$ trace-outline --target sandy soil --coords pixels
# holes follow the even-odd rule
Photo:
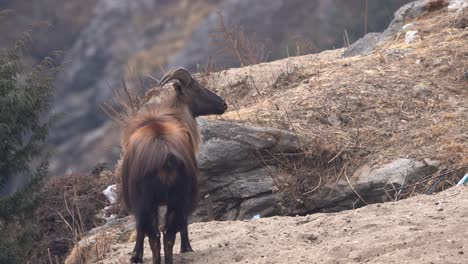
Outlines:
[[[465,225],[468,218],[468,187],[455,187],[436,195],[430,196],[421,195],[394,203],[376,204],[355,210],[329,214],[318,214],[301,217],[276,217],[247,221],[197,223],[190,225],[192,246],[197,252],[178,254],[178,243],[175,247],[175,263],[348,263],[468,263],[468,230]],[[101,264],[120,263],[126,263],[133,246],[133,241],[114,245]],[[151,252],[147,244],[145,250],[145,263],[151,263]]]

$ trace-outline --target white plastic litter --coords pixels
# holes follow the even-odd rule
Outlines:
[[[111,204],[112,204],[116,203],[117,199],[118,196],[116,192],[117,188],[118,187],[114,184],[107,187],[103,192],[103,193]]]
[[[468,174],[465,174],[463,178],[459,181],[457,185],[459,185],[459,186],[468,184]]]
[[[253,216],[252,219],[252,220],[256,220],[261,218],[260,214],[257,214]]]
[[[407,43],[411,43],[415,41],[420,39],[419,34],[418,36],[418,31],[417,31],[411,30],[413,31],[407,31],[405,35],[405,42]]]

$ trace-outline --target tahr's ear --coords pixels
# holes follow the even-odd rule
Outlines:
[[[184,86],[180,81],[176,80],[173,84],[175,89],[178,94],[184,94],[184,88],[183,88]]]

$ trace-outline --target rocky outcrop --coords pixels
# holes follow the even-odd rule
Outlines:
[[[300,142],[304,140],[289,132],[277,129],[251,126],[234,122],[211,120],[201,118],[198,120],[203,139],[199,159],[201,174],[199,181],[201,200],[198,208],[193,215],[193,221],[250,219],[255,216],[264,217],[276,215],[301,215],[317,212],[333,212],[356,208],[368,204],[400,199],[403,188],[439,170],[439,163],[435,161],[418,161],[410,159],[399,159],[380,167],[373,168],[368,165],[364,165],[357,169],[351,177],[344,176],[335,183],[325,184],[315,191],[301,196],[292,198],[289,192],[279,192],[274,180],[281,173],[284,178],[285,171],[279,169],[277,161],[265,160],[263,156],[296,154],[301,152]],[[296,204],[295,209],[291,208],[290,204]],[[294,203],[289,203],[291,199],[295,199]],[[283,206],[288,203],[287,209]]]
[[[400,8],[395,14],[393,19],[387,29],[381,33],[370,33],[365,35],[365,36],[354,43],[343,53],[343,57],[350,57],[358,55],[367,55],[371,53],[377,45],[387,38],[397,35],[399,33],[404,33],[411,24],[413,20],[425,13],[448,7],[450,11],[459,11],[468,7],[466,1],[453,0],[447,1],[419,0],[407,4]],[[404,27],[406,23],[407,27]]]
[[[302,215],[314,212],[332,212],[356,208],[367,204],[376,203],[400,199],[403,190],[408,186],[439,170],[440,162],[427,160],[423,161],[401,158],[379,167],[364,165],[358,168],[353,175],[344,177],[335,183],[326,184],[316,191],[300,197],[299,206],[294,210],[286,210],[281,206],[290,199],[288,192],[279,193],[273,179],[279,172],[276,164],[262,160],[262,154],[285,155],[299,152],[301,139],[286,131],[268,128],[253,127],[231,122],[200,119],[200,126],[204,141],[202,146],[199,160],[201,172],[200,185],[202,198],[199,209],[195,212],[194,221],[200,221],[213,219],[224,220],[249,219],[256,215],[263,217],[267,216],[287,214],[292,215],[298,214]]]
[[[364,165],[357,169],[351,177],[339,180],[336,185],[331,185],[325,186],[319,191],[308,196],[302,201],[303,207],[298,210],[297,213],[324,212],[333,212],[356,208],[367,204],[378,203],[400,199],[400,194],[410,185],[437,171],[439,163],[435,161],[419,161],[401,158],[378,168],[372,168],[368,165]]]
[[[296,152],[300,150],[297,137],[289,132],[270,128],[253,127],[233,122],[199,119],[200,127],[203,138],[199,160],[201,173],[200,184],[202,200],[199,209],[195,214],[195,220],[207,220],[211,218],[219,220],[230,220],[250,218],[257,214],[264,216],[271,216],[279,213],[279,195],[273,191],[276,189],[271,173],[276,169],[272,165],[263,163],[259,155],[266,152],[275,154]]]
[[[292,215],[298,214],[302,215],[314,212],[332,212],[355,208],[368,204],[401,199],[403,188],[437,171],[440,164],[434,160],[419,161],[411,159],[398,159],[385,165],[373,168],[368,165],[364,165],[357,169],[352,176],[340,178],[337,183],[326,184],[316,191],[300,197],[299,206],[294,210],[286,210],[281,206],[290,199],[288,192],[279,193],[273,179],[279,172],[276,164],[262,160],[262,154],[268,153],[272,154],[286,155],[300,152],[299,141],[304,141],[289,132],[276,129],[254,127],[232,122],[200,119],[199,122],[204,141],[202,145],[199,162],[201,171],[200,186],[202,199],[199,208],[194,215],[194,221],[249,219],[256,215],[263,217],[267,216],[287,214]]]

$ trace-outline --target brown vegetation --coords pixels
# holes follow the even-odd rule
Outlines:
[[[45,199],[37,212],[37,216],[39,220],[38,228],[40,229],[39,236],[35,238],[35,246],[30,258],[30,263],[62,263],[74,244],[76,244],[90,229],[104,224],[104,219],[96,217],[104,207],[109,204],[102,192],[105,188],[113,182],[113,175],[108,171],[97,167],[94,172],[88,175],[82,174],[83,175],[56,176],[51,178],[45,188],[43,194]]]
[[[222,118],[258,125],[277,127],[292,131],[305,139],[303,156],[294,157],[263,157],[277,159],[281,167],[293,172],[293,179],[281,179],[281,175],[276,176],[276,182],[282,182],[280,189],[288,189],[290,193],[305,195],[319,189],[320,185],[335,182],[348,176],[352,182],[352,172],[362,165],[379,166],[401,157],[408,157],[419,160],[439,160],[442,164],[441,170],[424,178],[419,182],[404,187],[404,197],[420,193],[430,193],[448,188],[461,178],[468,165],[468,139],[466,135],[468,113],[465,106],[467,99],[466,82],[463,78],[468,57],[466,50],[466,31],[456,25],[466,17],[468,11],[448,13],[447,9],[439,8],[416,20],[409,30],[418,30],[422,40],[415,43],[405,43],[404,32],[392,39],[385,40],[371,55],[362,57],[340,58],[341,50],[325,52],[321,54],[287,59],[281,61],[225,71],[217,77],[209,79],[211,86],[218,87],[220,93],[235,107]],[[313,173],[317,168],[322,168],[321,173]]]

